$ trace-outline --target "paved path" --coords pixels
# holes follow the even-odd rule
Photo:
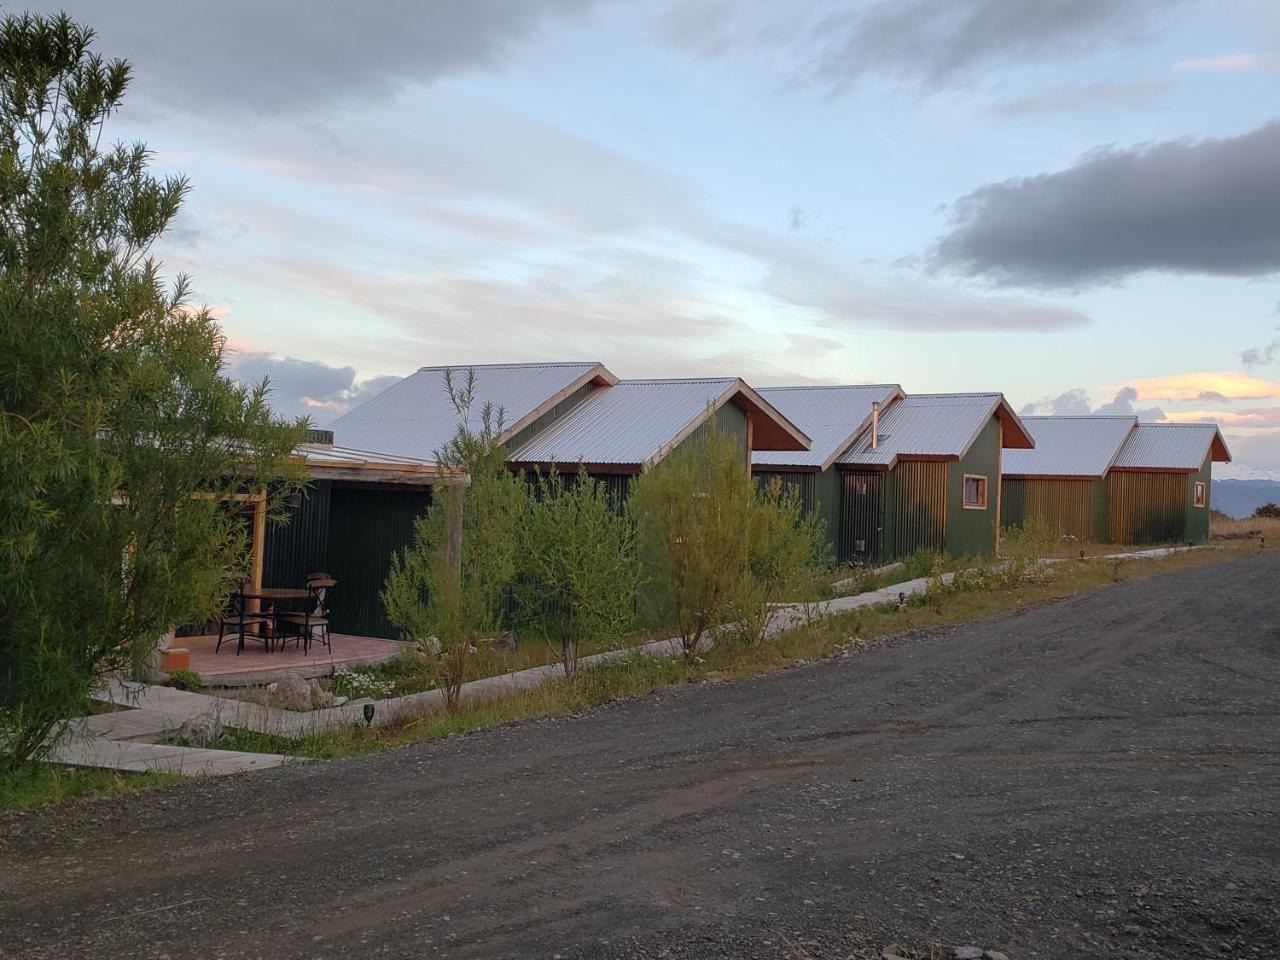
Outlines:
[[[0,955],[17,960],[414,957],[844,959],[885,944],[976,943],[1024,958],[1222,958],[1272,960],[1280,955],[1280,598],[1280,552],[1114,585],[1090,595],[886,643],[845,656],[741,682],[688,685],[565,718],[519,724],[352,760],[191,782],[180,787],[0,817]]]

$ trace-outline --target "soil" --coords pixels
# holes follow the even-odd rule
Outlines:
[[[525,723],[352,760],[285,768],[97,801],[78,801],[0,818],[0,956],[53,958],[598,957],[846,958],[878,955],[884,945],[975,944],[1019,958],[1276,958],[1280,948],[1280,553],[1170,573],[958,628],[920,634],[744,682],[691,685],[567,718]]]

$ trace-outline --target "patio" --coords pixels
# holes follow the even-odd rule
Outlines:
[[[305,656],[297,643],[267,654],[262,644],[249,640],[240,656],[235,654],[236,638],[230,637],[224,641],[221,651],[216,653],[217,636],[191,636],[177,638],[171,646],[189,650],[190,668],[212,686],[242,686],[271,682],[286,674],[294,674],[309,678],[331,674],[339,666],[353,668],[387,662],[400,656],[405,646],[400,642],[377,638],[333,633],[332,638],[332,655],[324,646],[313,645],[309,654]]]

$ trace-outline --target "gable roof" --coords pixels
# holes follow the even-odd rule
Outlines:
[[[304,442],[294,447],[293,458],[305,462],[311,477],[319,479],[354,479],[384,483],[406,483],[422,485],[451,481],[450,475],[441,472],[434,461],[361,450],[317,442]]]
[[[865,430],[848,450],[835,460],[839,465],[890,468],[900,459],[958,460],[966,454],[993,415],[1003,421],[1004,448],[1019,449],[1032,447],[1035,443],[1001,393],[910,394],[892,403],[880,417],[878,443],[873,447],[870,429]]]
[[[1230,462],[1230,454],[1216,423],[1139,423],[1122,448],[1113,466],[1116,471],[1148,471],[1191,472],[1198,471],[1210,455],[1214,462]]]
[[[879,402],[883,410],[893,400],[904,395],[897,384],[772,387],[759,389],[759,393],[808,435],[812,442],[809,451],[760,451],[753,453],[752,462],[754,467],[799,467],[821,471],[830,467],[838,456],[849,447],[870,421],[874,402]]]
[[[810,440],[740,378],[715,379],[645,380],[624,381],[594,392],[579,405],[515,451],[508,461],[514,465],[582,464],[636,469],[656,464],[724,404],[731,402],[753,414],[753,449],[806,449]]]
[[[1002,459],[1002,475],[1011,477],[1064,478],[1099,478],[1105,475],[1117,458],[1124,444],[1137,424],[1137,418],[1132,416],[1040,416],[1021,418],[1037,443],[1033,449],[1010,450]]]
[[[437,452],[455,434],[459,418],[446,392],[445,372],[453,369],[455,386],[465,385],[468,370],[475,370],[475,397],[470,416],[476,422],[486,401],[504,410],[503,440],[509,439],[566,397],[587,384],[609,385],[618,381],[601,363],[593,362],[496,364],[425,367],[336,419],[330,426],[337,444],[396,455],[434,460]]]

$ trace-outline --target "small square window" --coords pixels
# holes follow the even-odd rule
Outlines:
[[[987,477],[979,475],[964,475],[963,505],[964,509],[984,510],[988,508],[987,487],[988,482]]]
[[[1194,482],[1193,499],[1193,505],[1197,508],[1205,508],[1207,500],[1207,483],[1200,481]]]

